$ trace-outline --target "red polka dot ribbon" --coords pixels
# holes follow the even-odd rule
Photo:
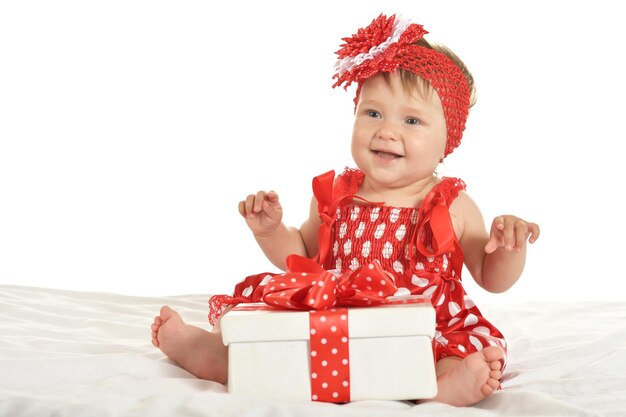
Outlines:
[[[310,340],[310,365],[311,399],[315,401],[332,402],[350,402],[350,381],[348,311],[346,308],[332,308],[338,306],[369,306],[392,303],[386,298],[394,295],[397,290],[393,276],[383,270],[376,261],[356,270],[336,275],[323,269],[320,265],[310,259],[292,254],[287,260],[288,272],[270,279],[264,290],[263,300],[266,304],[282,308],[300,310],[309,310]]]
[[[349,270],[338,275],[325,270],[318,264],[311,259],[296,255],[290,255],[286,260],[288,269],[286,273],[272,277],[264,288],[262,300],[267,304],[289,309],[304,310],[322,310],[337,306],[368,306],[386,304],[391,303],[386,297],[393,296],[397,290],[394,276],[383,270],[377,260],[353,271]]]
[[[318,311],[311,311],[309,315],[310,329],[310,365],[311,397],[312,401],[335,402],[350,402],[349,334],[348,329],[348,310],[342,308]]]

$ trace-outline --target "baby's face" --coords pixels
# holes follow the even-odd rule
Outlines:
[[[352,154],[356,164],[369,178],[386,187],[406,186],[432,176],[439,162],[444,155],[446,140],[446,127],[442,104],[438,95],[433,89],[423,94],[405,92],[400,77],[394,72],[388,84],[380,73],[363,83],[356,110],[352,141]]]

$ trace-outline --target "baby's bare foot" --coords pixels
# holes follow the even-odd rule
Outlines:
[[[152,344],[156,347],[161,348],[169,357],[169,354],[165,351],[170,351],[170,341],[174,342],[179,331],[184,328],[185,324],[178,313],[167,306],[163,306],[160,311],[160,315],[155,317],[151,327],[152,335]]]
[[[225,383],[227,379],[227,348],[222,344],[221,333],[212,333],[194,326],[189,325],[184,322],[178,313],[167,306],[162,306],[159,316],[156,316],[151,327],[152,344],[162,351],[168,358],[199,378]]]
[[[474,404],[491,395],[498,387],[502,376],[500,360],[504,358],[504,352],[499,348],[492,345],[483,350],[473,353],[438,375],[438,394],[433,400],[456,406],[465,406]]]

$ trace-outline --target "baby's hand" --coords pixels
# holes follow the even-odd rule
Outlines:
[[[239,212],[244,218],[248,226],[256,237],[260,237],[271,234],[280,225],[282,218],[282,207],[279,201],[278,195],[272,191],[267,192],[263,191],[259,191],[258,193],[249,195],[246,200],[239,203]]]
[[[530,243],[534,243],[538,238],[540,233],[540,229],[538,225],[534,223],[525,221],[513,215],[503,215],[495,218],[492,223],[490,234],[490,238],[485,247],[485,253],[492,253],[501,246],[508,251],[520,251],[525,247],[527,239]]]

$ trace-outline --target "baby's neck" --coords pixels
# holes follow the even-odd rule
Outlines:
[[[423,201],[425,197],[440,180],[434,175],[420,181],[399,187],[392,187],[382,186],[372,182],[366,177],[360,187],[357,193],[358,196],[370,202],[383,202],[385,206],[402,207],[417,207]]]

